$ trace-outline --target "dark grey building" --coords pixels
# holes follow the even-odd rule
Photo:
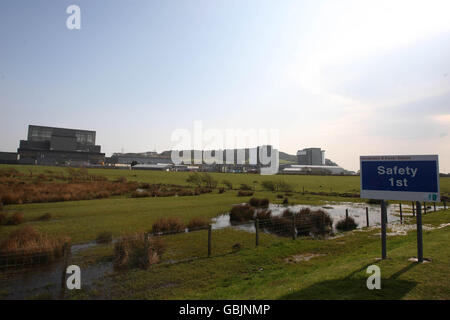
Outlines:
[[[42,126],[29,125],[28,130],[28,136],[27,140],[21,140],[18,150],[19,158],[19,163],[30,164],[59,165],[79,165],[102,164],[105,158],[105,154],[100,152],[102,147],[95,145],[96,131],[91,131],[76,129],[59,128]]]
[[[325,151],[320,148],[306,148],[302,150],[299,150],[297,153],[298,164],[301,165],[325,165]]]
[[[15,152],[0,152],[0,164],[17,164],[18,162],[18,154]]]

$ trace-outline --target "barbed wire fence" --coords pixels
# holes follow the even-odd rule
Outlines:
[[[212,224],[188,229],[159,232],[150,232],[114,238],[109,243],[97,243],[93,242],[72,245],[68,242],[64,243],[59,250],[44,250],[38,247],[10,252],[0,252],[0,283],[6,283],[11,286],[18,285],[24,282],[15,283],[15,277],[27,272],[33,274],[35,266],[48,266],[48,272],[41,273],[43,283],[47,281],[52,281],[56,284],[53,291],[56,297],[62,299],[66,297],[67,266],[74,264],[87,265],[93,262],[106,261],[106,270],[119,272],[123,269],[136,268],[150,268],[162,265],[181,263],[198,259],[228,255],[240,250],[269,245],[278,239],[296,239],[311,235],[322,236],[327,234],[325,214],[322,219],[312,221],[305,216],[298,213],[286,216],[281,215],[263,219],[257,218],[253,220],[241,222],[231,222],[229,226],[214,228]],[[415,208],[413,206],[407,209],[408,216],[415,217]],[[92,248],[102,247],[103,251],[99,258],[97,251],[88,252]],[[399,203],[400,223],[406,212]],[[370,227],[369,210],[366,206],[366,227]],[[346,209],[346,219],[353,217]],[[447,210],[445,201],[442,209]],[[425,210],[430,207],[424,203]],[[437,212],[435,204],[432,209]]]

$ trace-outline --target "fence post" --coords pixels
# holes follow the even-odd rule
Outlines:
[[[348,209],[345,210],[346,220],[345,219],[346,222],[346,227],[348,230]]]
[[[412,202],[412,210],[413,218],[415,215],[415,204],[416,203]]]
[[[423,202],[424,210],[424,216],[427,212],[426,202]]]
[[[296,240],[296,235],[297,237],[296,233],[295,218],[295,212],[292,216],[292,234],[293,240]]]
[[[403,221],[402,214],[402,204],[401,203],[399,204],[400,210],[400,221],[402,225],[402,219]]]
[[[381,232],[382,252],[382,257],[383,261],[387,257],[386,242],[387,217],[386,202],[387,201],[383,200],[381,202]]]
[[[70,247],[68,243],[69,242],[65,242],[63,246],[63,267],[61,277],[61,286],[60,299],[64,299],[66,286],[66,273],[68,265],[68,259],[70,251]]]
[[[436,210],[436,202],[433,203],[434,209],[435,212]]]
[[[209,224],[208,231],[208,257],[212,256],[211,255],[211,238],[212,230],[212,226],[213,225]]]
[[[368,207],[366,207],[366,219],[367,227],[369,227],[369,216]]]
[[[418,254],[417,258],[419,263],[423,262],[423,248],[422,229],[422,220],[421,209],[421,205],[419,201],[416,202],[417,208],[417,217],[416,221],[417,229],[417,246]]]
[[[260,219],[256,218],[255,223],[255,246],[258,247],[259,243],[259,220]]]

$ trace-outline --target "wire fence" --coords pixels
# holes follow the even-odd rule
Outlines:
[[[283,215],[241,222],[232,222],[227,226],[214,229],[212,225],[201,226],[194,228],[153,233],[138,234],[111,239],[105,243],[90,242],[72,245],[68,242],[53,250],[44,250],[40,248],[29,248],[25,250],[16,250],[12,252],[0,252],[0,283],[12,289],[22,287],[24,298],[28,290],[33,291],[38,284],[54,283],[54,294],[61,298],[65,296],[67,274],[66,270],[69,265],[78,265],[84,270],[91,270],[91,279],[82,278],[85,284],[95,280],[107,273],[118,272],[132,268],[153,268],[163,265],[179,263],[211,257],[227,255],[243,249],[251,249],[261,246],[267,246],[277,241],[288,241],[310,236],[325,236],[333,231],[333,226],[324,214],[319,214],[313,219],[307,215],[297,214]],[[406,208],[399,204],[400,221],[403,222],[404,215],[415,216],[414,206]],[[370,226],[369,210],[366,206],[366,227]],[[39,281],[31,281],[22,275],[28,273],[32,277],[37,277]],[[351,214],[346,209],[346,219],[352,218]],[[424,204],[424,214],[429,206]],[[36,266],[44,266],[37,272]]]

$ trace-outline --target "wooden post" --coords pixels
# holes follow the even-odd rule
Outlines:
[[[256,218],[255,223],[255,246],[258,247],[259,243],[259,220],[260,219]]]
[[[208,231],[208,257],[212,256],[211,255],[211,247],[212,226],[213,225],[209,224]]]
[[[402,204],[401,203],[399,204],[400,210],[400,221],[402,225],[402,219],[403,221],[402,214]]]
[[[424,216],[427,212],[426,202],[423,202],[424,210]]]
[[[292,217],[292,234],[293,240],[296,240],[297,235],[296,233],[295,218],[295,214],[293,214]]]
[[[436,210],[436,202],[433,203],[434,209],[435,212]]]
[[[347,208],[345,212],[346,216],[346,221],[345,219],[346,223],[346,227],[348,230],[348,210]]]
[[[61,286],[60,299],[64,299],[66,286],[66,273],[68,265],[68,260],[70,252],[70,247],[68,242],[65,242],[63,246],[63,267],[61,277]]]
[[[415,204],[416,203],[412,202],[412,213],[414,217],[415,215]]]
[[[367,227],[369,227],[369,211],[367,206],[366,208],[366,219]]]

